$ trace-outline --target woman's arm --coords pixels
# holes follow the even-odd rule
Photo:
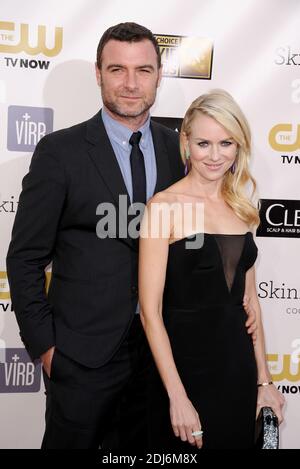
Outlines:
[[[268,368],[266,356],[264,332],[263,328],[261,310],[256,289],[255,270],[254,266],[246,273],[246,288],[245,292],[249,297],[252,305],[256,312],[257,332],[257,339],[254,347],[258,373],[258,384],[271,382],[272,378]],[[280,424],[283,421],[282,408],[284,404],[284,398],[280,392],[279,392],[274,384],[267,385],[258,387],[257,415],[262,407],[267,406],[271,407],[277,416]]]
[[[174,360],[168,335],[164,325],[162,314],[162,305],[169,246],[170,230],[163,236],[160,228],[153,219],[153,205],[158,198],[154,197],[148,205],[145,214],[142,225],[139,252],[139,290],[140,316],[154,359],[170,400],[170,410],[172,427],[175,435],[180,437],[184,441],[188,441],[193,445],[202,446],[202,439],[195,439],[191,432],[200,430],[201,426],[198,415],[192,404],[187,397],[186,392],[177,370]],[[152,235],[156,231],[157,236]]]

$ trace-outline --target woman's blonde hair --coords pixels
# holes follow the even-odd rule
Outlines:
[[[189,137],[192,123],[197,115],[201,113],[212,118],[224,127],[237,144],[237,156],[235,162],[235,170],[233,173],[230,169],[225,173],[222,186],[222,194],[225,200],[238,216],[249,225],[253,227],[259,225],[259,213],[253,202],[253,197],[256,190],[256,183],[249,170],[249,163],[251,151],[251,135],[249,125],[245,116],[238,105],[229,93],[221,89],[216,89],[200,96],[192,102],[186,113],[181,127],[180,142],[180,146],[182,159],[190,170],[190,162],[185,155],[185,139]],[[247,195],[246,190],[249,183],[252,187],[252,193],[250,197]]]

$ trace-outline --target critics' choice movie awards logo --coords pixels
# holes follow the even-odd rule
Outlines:
[[[36,392],[40,391],[41,383],[41,363],[39,362],[33,363],[30,358],[25,349],[15,348],[7,348],[1,357],[2,359],[0,363],[0,393],[13,393]]]
[[[4,54],[4,64],[8,67],[15,67],[35,69],[48,69],[50,61],[15,57],[16,54],[24,53],[28,56],[38,56],[40,55],[51,58],[56,56],[62,51],[63,37],[63,28],[59,27],[51,28],[53,27],[42,25],[34,25],[22,24],[6,21],[0,21],[0,53]],[[12,58],[7,54],[13,54]]]
[[[213,52],[213,42],[207,38],[197,37],[188,37],[169,35],[155,34],[159,46],[163,68],[163,76],[169,77],[184,78],[211,79]]]
[[[283,237],[300,238],[300,200],[277,200],[261,199],[260,214],[261,222],[257,230],[257,236],[266,237]]]
[[[283,123],[279,123],[272,127],[269,133],[269,143],[272,149],[276,151],[281,153],[281,159],[283,164],[300,164],[300,124]]]
[[[7,139],[7,148],[11,151],[33,151],[39,140],[44,136],[53,131],[53,110],[49,108],[30,107],[18,106],[9,106],[8,111],[8,123],[7,130],[8,134]]]

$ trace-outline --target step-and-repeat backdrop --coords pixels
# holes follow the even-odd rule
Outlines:
[[[286,397],[285,423],[281,426],[281,448],[300,448],[300,301],[300,188],[300,0],[189,0],[182,2],[171,0],[143,2],[139,0],[80,0],[64,1],[12,0],[2,3],[0,13],[0,354],[0,448],[39,448],[44,426],[44,394],[40,365],[31,363],[20,340],[11,302],[6,273],[5,259],[21,188],[21,182],[28,169],[33,150],[43,135],[89,118],[101,107],[101,100],[94,73],[95,54],[99,38],[110,25],[125,21],[134,21],[149,27],[158,37],[164,67],[164,76],[152,114],[172,124],[182,117],[191,101],[206,90],[217,87],[226,89],[237,99],[249,119],[253,134],[253,173],[258,182],[259,196],[262,200],[262,224],[256,236],[260,254],[257,264],[257,288],[263,312],[269,366],[276,384]],[[218,366],[222,367],[222,355]]]

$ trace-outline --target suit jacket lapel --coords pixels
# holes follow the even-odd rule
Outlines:
[[[100,175],[117,204],[119,203],[119,195],[123,194],[129,197],[125,183],[117,160],[107,134],[102,120],[100,112],[90,120],[87,125],[87,139],[90,143],[88,151],[90,156]]]
[[[126,226],[128,225],[128,211],[130,204],[130,198],[117,160],[105,129],[101,116],[101,110],[94,117],[87,122],[87,129],[86,138],[89,143],[88,152],[102,180],[111,194],[117,209],[117,214],[119,217],[119,212]],[[151,120],[151,129],[155,153],[157,169],[157,179],[154,193],[161,191],[173,183],[168,153],[168,149],[159,125]],[[123,210],[119,210],[119,195],[125,195],[127,204],[127,213]],[[130,245],[130,247],[136,248],[136,242],[130,238],[127,232],[127,238],[119,238]]]
[[[128,219],[127,215],[130,204],[130,198],[117,160],[106,131],[101,116],[101,111],[87,122],[87,132],[86,137],[89,143],[88,153],[94,164],[102,180],[111,194],[117,209],[117,218],[120,214],[123,219],[124,226],[128,227]],[[126,196],[126,214],[125,211],[125,203],[120,211],[119,198],[120,195]],[[123,240],[133,247],[132,241],[128,236],[128,231],[126,239],[123,236],[119,239]]]

